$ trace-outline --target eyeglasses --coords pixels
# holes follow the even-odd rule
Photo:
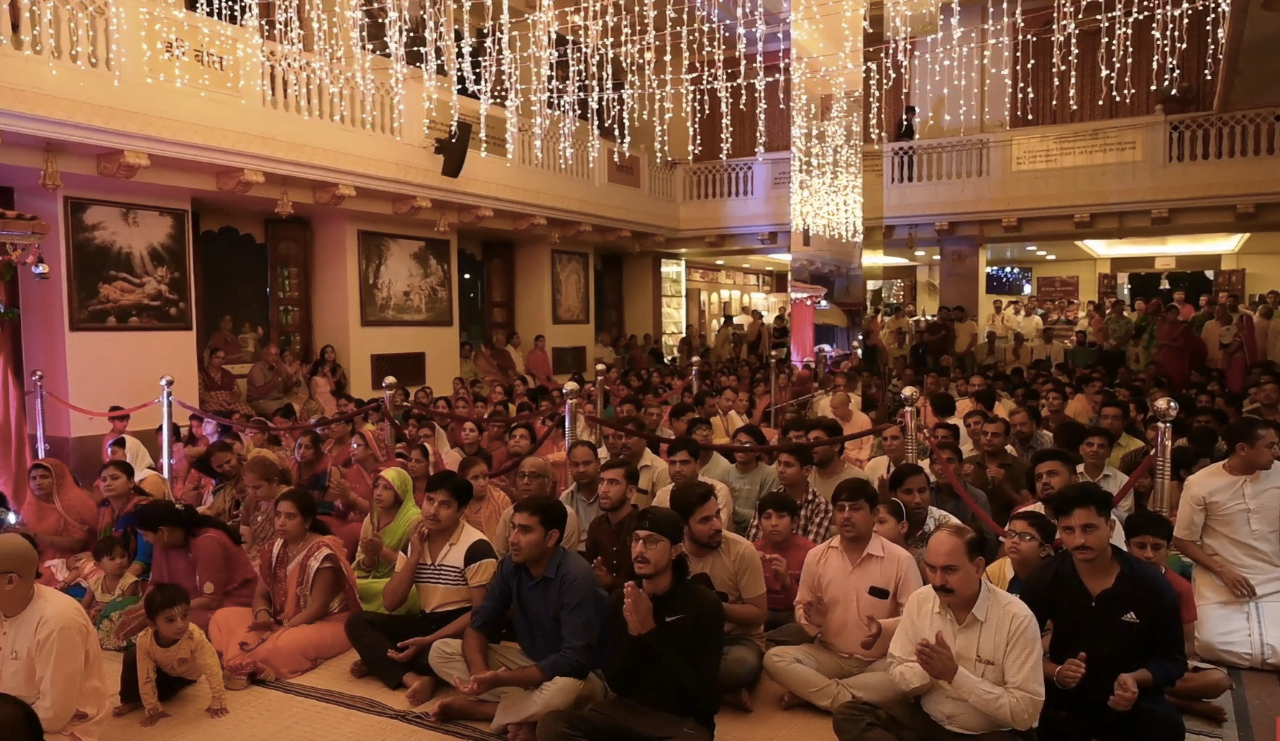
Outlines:
[[[1020,541],[1025,543],[1042,542],[1035,534],[1024,532],[1016,532],[1008,531],[1005,536],[1001,537],[1001,542],[1008,542],[1015,538]]]
[[[547,475],[542,473],[523,471],[525,472],[517,472],[515,475],[516,480],[529,481],[547,478]]]
[[[640,544],[644,545],[645,550],[651,551],[657,549],[660,544],[667,541],[662,536],[654,535],[642,536],[633,534],[630,540],[630,544],[633,549]]]

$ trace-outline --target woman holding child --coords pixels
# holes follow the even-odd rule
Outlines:
[[[28,481],[30,494],[20,506],[21,519],[17,530],[30,535],[35,539],[41,563],[60,559],[66,561],[88,550],[92,542],[92,529],[96,519],[95,505],[90,495],[76,484],[65,464],[53,458],[42,458],[34,462],[28,469]],[[40,583],[53,587],[60,582],[55,569],[45,568]]]
[[[227,607],[216,612],[210,624],[209,638],[222,657],[228,689],[243,689],[253,677],[270,680],[294,678],[351,649],[345,633],[345,622],[352,612],[360,609],[355,575],[343,556],[344,547],[317,517],[315,498],[300,489],[288,489],[275,500],[275,533],[278,539],[261,551],[260,575],[251,607]]]

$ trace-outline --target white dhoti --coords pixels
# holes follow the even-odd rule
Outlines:
[[[1196,625],[1196,651],[1204,660],[1236,667],[1272,670],[1280,669],[1280,601],[1252,601],[1212,604],[1197,604],[1198,618]]]

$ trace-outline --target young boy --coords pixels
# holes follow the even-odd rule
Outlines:
[[[86,581],[87,589],[82,602],[92,621],[97,622],[105,606],[113,600],[124,597],[135,597],[141,593],[141,584],[134,575],[127,571],[133,560],[130,556],[127,543],[122,539],[109,535],[99,539],[92,552],[93,558],[97,566],[97,571]]]
[[[124,407],[116,405],[108,406],[108,415],[107,419],[110,425],[110,431],[105,435],[102,443],[103,459],[104,464],[109,458],[109,453],[107,447],[111,441],[128,433],[128,428],[131,418],[129,414],[115,414],[113,413],[123,411]]]
[[[1004,540],[1007,555],[993,562],[985,571],[985,578],[994,585],[1014,595],[1019,594],[1024,581],[1041,562],[1054,554],[1053,544],[1057,530],[1056,525],[1043,513],[1032,510],[1022,510],[1011,515]]]
[[[1228,718],[1224,707],[1210,701],[1232,689],[1232,683],[1224,670],[1195,661],[1195,626],[1198,616],[1192,585],[1184,578],[1165,566],[1175,528],[1169,519],[1155,512],[1139,509],[1125,519],[1126,544],[1130,554],[1158,568],[1168,579],[1178,596],[1188,659],[1188,672],[1165,694],[1170,702],[1183,713],[1206,718],[1221,723]]]
[[[121,670],[120,691],[121,704],[112,712],[117,718],[144,706],[146,714],[139,724],[148,728],[169,715],[160,704],[173,698],[184,688],[204,676],[209,683],[211,702],[206,711],[212,718],[222,718],[229,713],[221,668],[217,654],[202,630],[189,622],[190,596],[183,587],[171,584],[157,584],[144,597],[143,604],[149,627],[138,636],[136,646],[125,654]]]
[[[774,630],[795,622],[794,606],[802,569],[807,553],[816,546],[811,540],[794,533],[795,525],[799,517],[799,503],[780,489],[764,495],[756,502],[760,537],[754,544],[764,568],[767,602],[766,630]]]

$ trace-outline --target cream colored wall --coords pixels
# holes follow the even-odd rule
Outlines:
[[[1257,232],[1251,234],[1245,245],[1250,252],[1233,256],[1237,263],[1234,267],[1245,269],[1245,282],[1246,292],[1251,295],[1266,292],[1270,290],[1280,290],[1280,232]],[[1253,254],[1259,250],[1264,250],[1266,254]],[[1224,257],[1224,268],[1228,266]]]
[[[623,320],[625,332],[643,337],[646,332],[657,336],[660,332],[660,327],[655,324],[658,289],[656,283],[659,279],[659,264],[656,257],[651,254],[627,255],[623,262]]]
[[[557,325],[552,323],[551,253],[552,249],[593,254],[590,246],[565,242],[552,246],[544,240],[520,242],[515,248],[515,327],[525,340],[526,351],[533,346],[533,338],[540,334],[545,335],[548,356],[554,347],[585,346],[587,350],[587,376],[594,374],[592,355],[595,342],[595,292],[594,256],[589,261],[590,286],[588,292],[591,322],[587,324],[565,324]]]
[[[382,353],[426,351],[427,384],[436,389],[447,389],[459,371],[456,237],[445,237],[424,224],[346,214],[313,219],[314,240],[313,277],[313,329],[316,347],[332,343],[349,374],[352,395],[367,399],[380,392],[382,380],[371,377],[370,356]],[[360,323],[357,235],[359,230],[379,231],[419,238],[450,239],[451,249],[454,325],[446,327],[362,327]]]
[[[49,390],[79,406],[104,412],[111,405],[130,407],[160,396],[160,376],[173,375],[175,396],[194,405],[198,402],[196,335],[194,329],[181,331],[69,331],[65,231],[64,197],[85,198],[189,210],[191,201],[185,193],[141,183],[111,183],[101,178],[64,177],[65,187],[55,195],[35,188],[20,188],[16,194],[18,210],[40,215],[50,226],[43,248],[51,269],[50,280],[35,281],[26,270],[19,287],[21,292],[24,360],[28,370],[44,370]],[[106,432],[106,419],[66,413],[50,407],[46,423],[49,435],[76,437]],[[134,414],[131,427],[136,430],[152,429],[161,423],[159,406]],[[34,430],[34,407],[29,404],[29,428]],[[194,298],[190,268],[184,277]]]

